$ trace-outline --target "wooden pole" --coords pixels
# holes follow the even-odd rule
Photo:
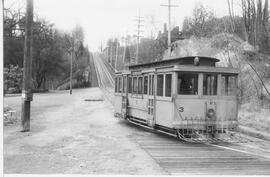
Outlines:
[[[110,59],[109,64],[112,65],[112,56],[113,52],[112,54],[113,44],[111,42],[110,46],[111,44],[110,49]]]
[[[137,22],[137,35],[134,35],[137,37],[136,52],[135,60],[135,64],[138,64],[139,53],[139,49],[140,37],[143,37],[139,35],[143,32],[141,29],[141,27],[144,25],[140,24],[143,22],[143,16],[142,18],[140,14],[140,10],[139,8],[138,16],[136,20]]]
[[[126,39],[125,37],[124,41],[125,39],[124,43],[125,42],[123,54],[122,62],[124,67],[125,67],[125,62],[126,48],[127,46]]]
[[[32,31],[33,23],[33,0],[27,0],[26,17],[25,39],[24,48],[24,62],[23,77],[22,98],[22,111],[21,116],[22,130],[20,131],[25,132],[30,131],[30,112],[31,102],[33,98],[32,89],[32,41],[33,29]]]
[[[72,44],[71,49],[71,55],[70,70],[70,95],[72,95],[72,79],[73,65],[73,61],[74,47],[74,41],[72,37],[72,39],[71,46]]]
[[[163,6],[168,7],[168,43],[167,41],[168,45],[168,57],[172,56],[171,55],[171,7],[179,7],[176,5],[171,5],[171,0],[168,0],[168,5],[160,5]]]
[[[115,68],[114,66],[115,69],[115,73],[117,70],[117,65],[118,51],[119,48],[118,43],[118,39],[116,45],[117,45],[116,47],[116,51],[115,64]]]
[[[171,55],[171,0],[168,0],[168,54],[170,58]]]

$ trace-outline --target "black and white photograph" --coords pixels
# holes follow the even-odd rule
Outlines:
[[[224,175],[235,176],[270,175],[270,4],[269,0],[2,0],[1,5],[0,55],[1,61],[1,113],[3,120],[1,124],[1,155],[0,172],[2,176],[59,175],[69,176],[124,175],[179,176]]]

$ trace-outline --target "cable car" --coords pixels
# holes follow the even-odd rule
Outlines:
[[[236,68],[218,67],[216,65],[219,59],[209,57],[193,56],[181,58],[177,57],[150,63],[133,65],[129,66],[128,70],[116,73],[115,84],[114,103],[115,117],[126,120],[133,123],[174,136],[184,140],[195,140],[216,139],[224,137],[224,135],[236,129],[238,124],[237,79],[239,72]]]

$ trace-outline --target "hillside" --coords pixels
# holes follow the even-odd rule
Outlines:
[[[256,52],[256,50],[251,45],[244,41],[240,38],[234,35],[225,33],[221,33],[221,34],[216,35],[211,38],[201,38],[191,37],[190,39],[180,40],[177,41],[173,43],[173,50],[171,55],[174,56],[179,56],[183,57],[188,56],[207,56],[217,58],[218,58],[222,61],[217,65],[222,66],[228,66],[231,60],[232,64],[237,64],[237,60],[247,53],[252,52]],[[164,57],[168,56],[167,55],[167,52],[165,52]]]

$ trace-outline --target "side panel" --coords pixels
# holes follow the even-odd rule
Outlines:
[[[156,100],[156,124],[171,128],[172,128],[173,116],[174,116],[173,111],[173,102],[169,101],[160,100]]]
[[[217,106],[218,118],[221,122],[220,126],[221,128],[225,128],[229,126],[231,127],[233,126],[237,126],[238,114],[237,105],[237,101],[234,99],[222,99],[218,101],[218,106],[219,104],[218,108]],[[233,123],[235,125],[232,125]],[[229,125],[230,123],[231,125]]]
[[[127,113],[131,116],[142,119],[146,120],[147,119],[146,115],[147,113],[146,104],[146,99],[143,99],[141,95],[141,97],[131,96],[131,94],[129,94],[128,99],[128,103],[129,103],[128,107],[129,113]]]
[[[216,120],[214,120],[218,123],[216,125],[221,128],[222,127],[224,128],[228,126],[228,124],[237,121],[237,103],[236,99],[228,99],[214,98],[216,99],[204,98],[200,99],[196,98],[183,98],[181,99],[179,98],[175,100],[174,122],[174,127],[177,128],[183,128],[188,124],[199,124],[201,120],[205,120],[207,108],[207,104],[210,100],[215,104],[216,110]]]

